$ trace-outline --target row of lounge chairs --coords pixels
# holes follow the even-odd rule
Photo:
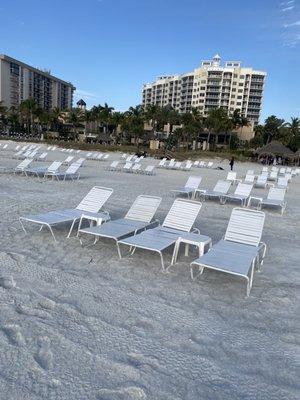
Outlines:
[[[98,152],[94,153],[90,152],[86,154],[86,159],[90,160],[99,161],[104,161],[108,160],[109,156],[109,154],[97,153]]]
[[[195,198],[197,194],[202,201],[209,199],[218,199],[222,205],[229,201],[239,201],[243,207],[247,206],[250,207],[254,199],[257,203],[257,207],[260,209],[263,207],[271,206],[280,208],[282,215],[286,207],[286,203],[285,198],[286,188],[276,187],[271,187],[266,198],[263,197],[251,196],[251,192],[253,188],[253,184],[251,184],[240,182],[233,193],[229,193],[231,185],[231,181],[222,180],[218,180],[213,189],[199,189],[202,178],[198,176],[190,176],[183,188],[174,189],[171,191],[174,195],[178,194],[183,195],[187,195],[188,198]]]
[[[212,248],[204,255],[204,245],[199,252],[199,257],[191,263],[191,276],[193,280],[206,269],[211,269],[242,277],[247,280],[247,296],[249,296],[253,281],[254,269],[262,264],[266,250],[266,245],[261,240],[265,217],[263,212],[254,210],[235,208],[232,212],[225,235],[224,239],[211,247],[211,240],[208,236],[202,235],[194,225],[202,206],[200,202],[190,200],[176,199],[161,225],[155,218],[155,214],[162,200],[160,197],[140,195],[136,199],[124,217],[112,221],[108,212],[103,209],[105,204],[114,191],[110,188],[94,187],[85,197],[75,209],[70,209],[20,217],[20,223],[25,233],[28,233],[24,223],[33,223],[40,226],[40,230],[47,226],[56,242],[53,227],[63,224],[70,224],[68,235],[69,238],[77,221],[79,225],[77,233],[83,245],[83,235],[94,238],[94,244],[102,238],[111,239],[116,243],[118,252],[120,258],[124,257],[123,246],[128,249],[127,255],[133,255],[137,248],[160,254],[162,271],[167,272],[171,266],[176,263],[180,243],[191,244],[207,244]],[[164,250],[173,248],[172,260],[169,266],[165,265],[163,254]],[[82,226],[82,220],[96,221],[96,225],[84,228]]]
[[[137,173],[147,175],[155,175],[155,166],[150,165],[146,166],[143,170],[141,164],[137,163],[126,162],[125,164],[122,164],[118,161],[113,161],[110,165],[105,168],[108,171],[114,172],[118,172]]]
[[[158,168],[168,169],[177,170],[190,171],[193,165],[194,164],[190,161],[186,161],[185,163],[181,162],[176,162],[174,158],[169,161],[165,158],[161,160],[158,165]]]

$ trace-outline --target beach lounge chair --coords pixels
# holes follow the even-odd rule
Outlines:
[[[142,172],[143,174],[148,175],[155,175],[155,166],[151,165],[147,166]]]
[[[265,165],[262,169],[262,172],[268,173],[269,171],[268,167],[266,166]]]
[[[28,167],[33,160],[31,159],[26,159],[24,160],[13,169],[12,172],[17,173],[23,173],[26,168],[28,168]]]
[[[46,161],[46,160],[48,153],[46,152],[44,152],[42,153],[34,159],[37,161]]]
[[[288,179],[285,177],[279,177],[275,187],[278,188],[282,188],[288,190]]]
[[[77,171],[80,169],[80,165],[76,163],[73,163],[68,167],[66,171],[62,172],[63,171],[57,171],[51,174],[52,177],[57,179],[58,180],[62,180],[64,181],[68,179],[71,179],[72,181],[76,179],[78,180],[80,176],[80,173]]]
[[[237,177],[237,173],[235,172],[231,172],[233,171],[229,172],[228,173],[226,179],[226,181],[228,181],[232,184],[236,183],[238,181]]]
[[[216,198],[220,199],[220,197],[228,193],[229,189],[230,189],[231,183],[230,181],[218,180],[218,181],[215,186],[212,190],[196,190],[196,194],[198,192],[200,196],[200,198],[204,199],[209,198]]]
[[[82,166],[85,160],[85,158],[79,158],[79,159],[73,162],[72,165],[76,164],[77,165],[80,167]]]
[[[174,169],[175,165],[175,159],[171,159],[167,165],[166,163],[166,168],[169,169]]]
[[[268,180],[271,181],[277,181],[278,175],[278,171],[276,170],[272,170],[270,173]]]
[[[204,168],[208,165],[207,164],[205,161],[201,161],[200,160],[199,167]]]
[[[285,175],[286,171],[286,167],[281,167],[279,171],[279,175]]]
[[[192,199],[195,195],[195,192],[198,188],[201,182],[202,178],[203,177],[197,176],[190,176],[187,181],[184,187],[183,188],[171,190],[172,193],[174,193],[174,195],[179,194],[183,194],[187,195],[188,199],[191,196]]]
[[[213,162],[208,162],[207,164],[207,168],[212,168],[213,166]]]
[[[105,168],[108,171],[118,171],[119,169],[119,161],[113,161],[110,165]]]
[[[182,169],[182,162],[175,162],[175,164],[173,168],[171,169],[180,170]]]
[[[97,218],[98,221],[105,222],[110,219],[108,212],[104,211],[101,211],[103,207],[113,192],[113,189],[95,186],[89,192],[83,199],[75,209],[70,209],[59,211],[54,211],[42,214],[24,216],[19,219],[24,232],[27,233],[24,223],[25,221],[37,224],[41,226],[40,231],[43,227],[47,227],[50,231],[54,240],[56,241],[56,239],[52,228],[60,224],[71,224],[71,226],[67,237],[70,237],[71,233],[76,222],[80,221],[82,216]]]
[[[173,256],[170,266],[165,267],[162,251],[175,245],[178,239],[189,234],[191,231],[202,205],[202,203],[189,200],[177,199],[176,198],[162,225],[138,234],[118,241],[117,245],[120,259],[122,256],[120,245],[125,245],[130,247],[130,251],[129,254],[133,254],[137,248],[147,250],[158,253],[160,256],[162,271],[165,273],[172,264],[173,266],[174,258]]]
[[[286,189],[282,188],[270,188],[267,198],[262,200],[259,204],[259,209],[266,206],[272,207],[276,207],[281,209],[281,215],[283,214],[285,209],[286,209],[286,203],[284,199],[286,191]]]
[[[200,161],[198,160],[196,161],[194,161],[194,167],[198,168],[199,166]]]
[[[24,171],[25,175],[27,176],[32,175],[45,177],[46,174],[49,173],[49,175],[53,174],[58,171],[62,164],[62,162],[57,161],[53,161],[48,167],[38,167],[26,168]]]
[[[119,239],[134,235],[138,232],[149,228],[158,224],[158,221],[154,220],[155,214],[160,204],[162,199],[159,197],[140,195],[136,199],[124,217],[116,220],[110,221],[100,226],[96,226],[82,229],[78,228],[77,236],[84,234],[90,235],[94,237],[94,244],[101,238],[107,238],[112,239],[117,243]]]
[[[164,168],[166,165],[167,160],[168,159],[164,158],[161,160],[160,161],[158,165],[158,168]]]
[[[244,183],[253,184],[255,179],[255,176],[250,174],[247,174],[244,180]]]
[[[232,212],[224,238],[216,244],[205,254],[191,263],[191,278],[194,280],[203,273],[204,269],[210,269],[230,274],[244,278],[247,282],[247,297],[249,296],[252,285],[255,266],[259,267],[263,262],[266,250],[266,245],[261,240],[265,218],[265,213],[259,211],[240,208],[234,208]]]
[[[69,156],[61,163],[64,165],[70,165],[74,158],[74,156]]]
[[[220,202],[221,204],[225,204],[227,200],[237,201],[241,201],[242,206],[246,206],[248,200],[250,195],[253,188],[253,184],[239,183],[236,188],[235,192],[231,194],[222,195],[220,198]]]
[[[190,171],[192,167],[192,163],[191,161],[187,161],[186,164],[181,167],[182,170],[186,171]]]
[[[259,175],[255,183],[254,182],[254,187],[257,188],[266,188],[267,184],[268,175],[264,174],[260,175]]]
[[[54,179],[55,175],[58,173],[60,166],[61,168],[62,162],[55,161],[50,165],[44,173],[44,178],[51,177]]]
[[[254,175],[254,170],[247,170],[246,176],[249,175]]]
[[[141,166],[138,162],[137,164],[134,164],[131,169],[132,174],[133,173],[137,173],[141,172]]]
[[[123,172],[132,172],[132,168],[133,164],[130,162],[126,162],[122,169]]]

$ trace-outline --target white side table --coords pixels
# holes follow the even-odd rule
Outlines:
[[[199,253],[199,257],[201,257],[204,253],[206,245],[207,246],[211,247],[212,245],[212,239],[209,237],[204,235],[193,233],[188,233],[183,236],[178,238],[174,247],[174,250],[171,265],[173,265],[177,261],[180,244],[183,243],[186,245],[185,250],[185,256],[188,256],[189,250],[189,246],[192,245],[198,247]]]
[[[257,205],[256,208],[258,209],[260,205],[263,200],[263,198],[254,196],[250,196],[248,202],[247,206],[250,207],[252,202],[253,202],[254,199],[254,201]]]
[[[96,213],[92,215],[90,214],[82,214],[80,219],[77,232],[77,237],[79,234],[80,230],[83,220],[87,220],[90,221],[90,225],[91,227],[94,221],[95,223],[95,225],[98,226],[105,222],[109,221],[110,219],[110,217],[108,213],[107,215],[102,212],[98,214]]]

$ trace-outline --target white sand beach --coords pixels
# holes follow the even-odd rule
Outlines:
[[[207,270],[196,282],[190,279],[190,262],[198,256],[193,250],[187,258],[182,250],[178,261],[168,274],[162,274],[159,257],[150,252],[138,250],[133,256],[119,260],[114,242],[102,239],[94,247],[82,247],[76,238],[67,239],[68,227],[56,228],[57,244],[45,228],[41,233],[36,226],[29,226],[29,235],[24,233],[18,220],[19,216],[75,207],[91,188],[96,185],[113,188],[114,192],[105,207],[113,219],[123,216],[136,197],[141,194],[161,196],[162,200],[156,216],[162,221],[174,200],[170,190],[183,186],[190,175],[202,175],[201,188],[212,188],[218,179],[225,178],[229,169],[228,160],[214,162],[225,169],[194,169],[190,172],[158,169],[155,176],[107,172],[104,168],[111,160],[120,160],[120,153],[110,153],[109,162],[87,161],[81,169],[81,178],[77,181],[60,182],[0,172],[0,399],[7,400],[116,400],[238,400],[298,400],[300,389],[300,365],[299,260],[300,176],[293,178],[286,196],[288,208],[282,217],[279,212],[267,209],[263,237],[267,245],[267,253],[261,272],[256,272],[250,297],[246,298],[246,283],[239,278]],[[195,225],[215,242],[223,237],[234,203],[222,205],[215,201],[205,201]],[[14,167],[20,162],[12,158],[16,144],[10,144],[10,150],[0,150],[0,167]],[[234,169],[241,178],[248,169],[262,170],[259,164],[236,162]],[[58,150],[49,153],[48,161],[64,160],[67,154]],[[147,158],[142,161],[143,166],[158,164],[158,160]],[[265,197],[267,189],[254,189],[252,193]],[[165,255],[168,262],[171,258],[171,251]],[[82,151],[75,158],[87,153]]]

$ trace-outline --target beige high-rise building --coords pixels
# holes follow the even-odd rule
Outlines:
[[[6,55],[0,55],[0,100],[7,108],[16,107],[24,100],[31,98],[35,100],[38,107],[48,110],[50,110],[56,107],[63,110],[72,108],[74,87],[71,83],[66,82],[51,75],[49,71],[43,71],[25,64]]]
[[[248,118],[254,125],[258,124],[262,103],[266,72],[254,70],[249,67],[241,67],[241,63],[237,61],[226,61],[222,67],[220,55],[216,55],[212,60],[202,61],[201,66],[192,72],[181,75],[165,76],[159,77],[155,82],[143,85],[142,102],[144,107],[151,105],[165,106],[170,105],[175,109],[181,113],[188,112],[193,108],[198,109],[202,115],[206,116],[211,109],[223,107],[230,114],[236,109],[240,110],[242,115]]]

